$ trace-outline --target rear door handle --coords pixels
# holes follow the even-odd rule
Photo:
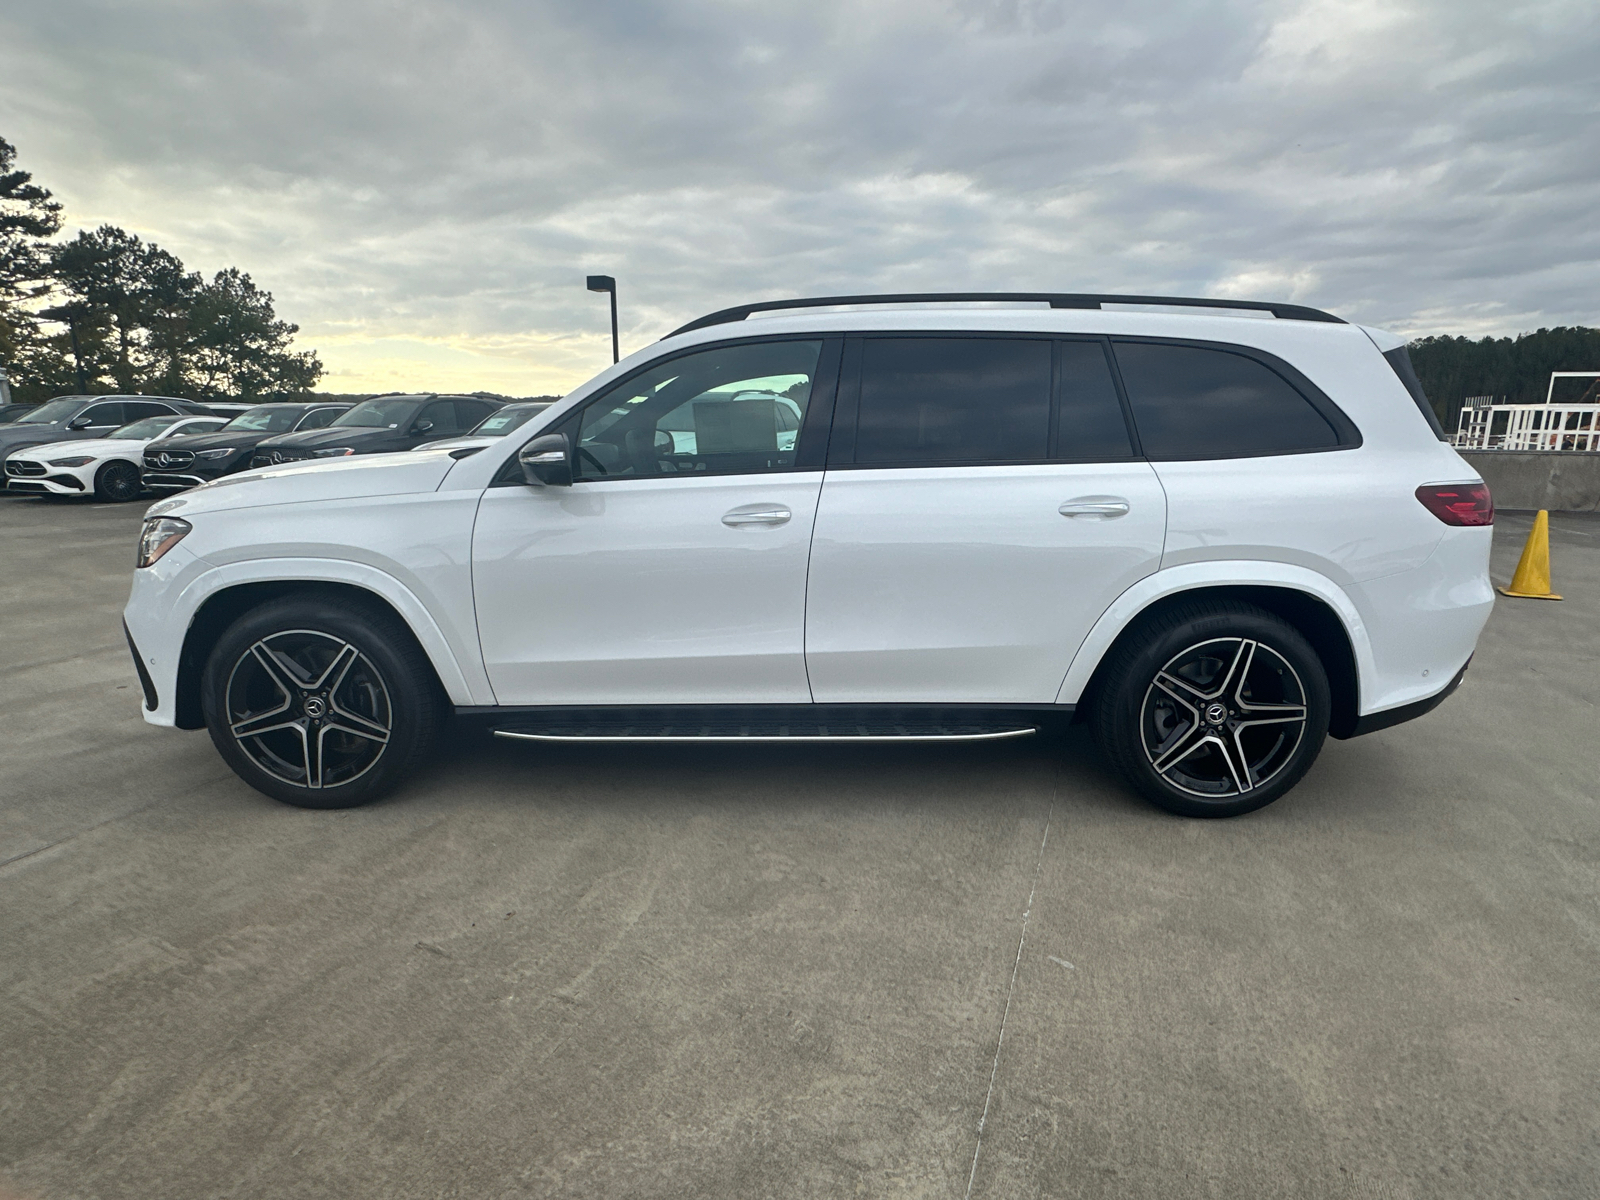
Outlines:
[[[1129,502],[1125,498],[1112,496],[1085,496],[1072,499],[1059,505],[1058,513],[1069,518],[1113,519],[1125,516],[1130,510]]]
[[[776,526],[784,524],[791,520],[793,514],[789,508],[781,505],[763,504],[751,504],[737,507],[724,514],[721,522],[730,527],[765,526]]]

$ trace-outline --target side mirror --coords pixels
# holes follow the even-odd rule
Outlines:
[[[69,421],[67,428],[70,430],[77,430],[90,427],[91,421],[88,416],[79,416]]]
[[[557,433],[541,435],[529,441],[519,452],[519,462],[525,482],[533,486],[572,486],[573,473],[570,446],[566,435]]]
[[[434,423],[430,420],[419,420],[413,427],[413,433],[418,434],[424,434],[430,431],[434,428]]]

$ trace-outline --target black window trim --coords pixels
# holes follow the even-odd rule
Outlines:
[[[1363,437],[1358,427],[1324,391],[1297,368],[1272,353],[1254,347],[1211,340],[1120,335],[1113,334],[1109,336],[1114,375],[1128,418],[1137,438],[1137,426],[1115,351],[1117,344],[1168,345],[1232,353],[1255,361],[1277,374],[1311,406],[1332,428],[1337,442],[1333,445],[1290,450],[1254,450],[1225,454],[1210,453],[1182,456],[1144,457],[1149,462],[1191,462],[1273,457],[1335,452],[1358,449],[1363,445]],[[1135,445],[1142,450],[1142,443],[1136,440]]]
[[[813,332],[752,335],[696,344],[653,358],[589,396],[556,424],[538,431],[537,436],[562,432],[576,453],[578,429],[588,409],[634,379],[674,360],[713,350],[739,346],[783,342],[821,342],[815,377],[796,445],[794,466],[765,471],[693,472],[679,475],[592,477],[573,480],[575,484],[600,484],[648,479],[697,479],[781,475],[825,470],[840,378],[840,362],[845,336],[837,332]],[[489,487],[517,486],[524,483],[517,455],[528,438],[497,472]]]
[[[1019,466],[1122,464],[1143,461],[1136,429],[1106,335],[1016,330],[908,330],[874,329],[846,334],[846,359],[842,365],[839,397],[827,465],[827,470],[902,470],[936,468],[981,468]],[[981,459],[874,462],[854,462],[860,396],[863,347],[867,340],[882,338],[974,339],[997,340],[1045,341],[1051,343],[1051,373],[1046,457],[1022,459]],[[1060,343],[1100,343],[1114,383],[1132,453],[1126,455],[1056,456],[1051,452],[1057,444],[1061,403],[1060,391],[1062,372]]]

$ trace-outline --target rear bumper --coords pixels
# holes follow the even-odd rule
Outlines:
[[[1460,685],[1470,664],[1470,657],[1447,685],[1435,695],[1390,709],[1359,716],[1352,731],[1342,736],[1342,740],[1385,729],[1413,720],[1429,713],[1451,695]]]

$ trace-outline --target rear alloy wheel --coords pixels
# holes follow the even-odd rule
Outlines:
[[[425,756],[444,709],[431,669],[407,631],[375,607],[334,605],[318,596],[286,597],[246,614],[221,638],[208,661],[202,683],[202,706],[212,741],[242,779],[267,795],[297,806],[322,809],[353,807],[390,791]]]
[[[105,502],[121,503],[136,500],[143,490],[139,468],[132,463],[115,461],[106,464],[100,468],[95,477],[95,498]]]
[[[1198,603],[1171,611],[1140,629],[1110,661],[1095,714],[1096,737],[1115,767],[1133,787],[1167,810],[1188,816],[1232,816],[1258,809],[1287,792],[1308,770],[1324,742],[1330,711],[1329,690],[1323,665],[1301,634],[1279,618],[1252,606]]]

